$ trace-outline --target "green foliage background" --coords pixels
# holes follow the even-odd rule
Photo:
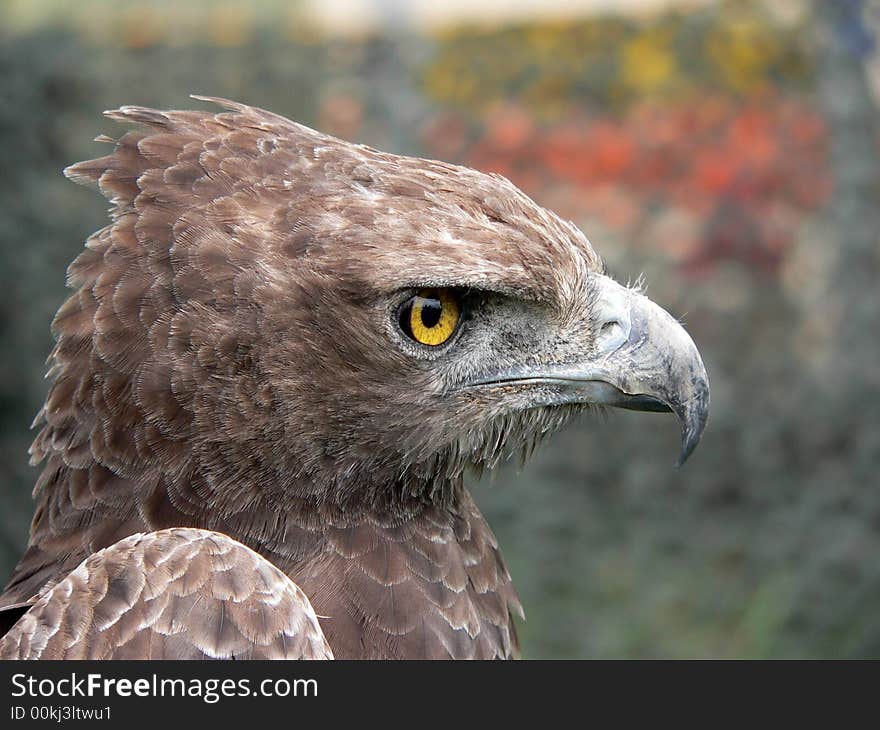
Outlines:
[[[172,107],[197,105],[186,94],[201,93],[241,100],[391,151],[434,155],[504,171],[542,203],[562,203],[623,280],[645,273],[652,297],[684,319],[705,357],[713,388],[713,413],[703,442],[686,469],[674,470],[677,430],[668,419],[633,413],[586,419],[551,442],[521,473],[509,467],[473,489],[505,552],[528,615],[520,634],[528,657],[880,657],[880,338],[877,110],[867,80],[874,57],[871,3],[851,2],[808,4],[797,21],[778,21],[760,2],[725,2],[687,13],[674,10],[638,20],[620,16],[417,34],[397,31],[350,40],[320,38],[289,19],[275,24],[271,2],[256,16],[205,6],[184,32],[174,24],[174,4],[96,3],[25,26],[0,22],[0,574],[8,574],[26,542],[35,470],[27,466],[28,426],[44,397],[43,362],[51,347],[48,324],[65,295],[64,271],[88,234],[103,224],[105,204],[98,195],[63,180],[62,167],[101,151],[89,139],[115,130],[99,111],[128,103]],[[546,162],[534,151],[560,130],[596,123],[622,135],[641,104],[682,113],[666,140],[675,163],[650,189],[614,164],[598,182],[595,171],[561,185],[550,151]],[[774,120],[790,102],[798,106],[760,145],[761,168],[744,168],[742,141],[723,149],[695,135],[688,114],[721,97],[721,127],[746,109]],[[822,134],[806,149],[786,147],[810,116]],[[681,160],[708,161],[674,190]],[[607,207],[589,204],[608,192],[627,215],[606,217]],[[734,170],[733,183],[715,187],[718,168]],[[527,141],[514,141],[522,119],[531,126]],[[644,140],[633,132],[626,150]]]

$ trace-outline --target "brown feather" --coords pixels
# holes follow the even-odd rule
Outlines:
[[[169,659],[276,658],[308,659],[333,658],[308,599],[290,579],[256,553],[223,535],[192,529],[173,529],[131,536],[87,558],[59,583],[44,592],[31,608],[0,641],[0,659],[126,659],[139,658]]]

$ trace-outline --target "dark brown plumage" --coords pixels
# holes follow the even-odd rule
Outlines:
[[[313,606],[335,657],[510,657],[518,650],[512,616],[522,612],[494,537],[461,481],[466,469],[491,467],[508,454],[529,451],[579,409],[598,403],[676,412],[682,420],[686,455],[700,437],[708,406],[708,386],[696,349],[675,321],[639,294],[610,282],[584,234],[531,201],[505,179],[434,161],[401,157],[336,140],[262,110],[220,100],[228,112],[165,112],[127,106],[107,116],[141,126],[116,140],[111,154],[67,169],[73,180],[97,184],[112,204],[110,225],[93,235],[67,273],[74,292],[55,317],[50,389],[31,457],[44,465],[34,491],[37,504],[28,547],[0,600],[0,607],[28,612],[0,643],[0,656],[315,656],[326,651],[311,622]],[[187,550],[211,632],[172,622],[145,597],[142,578],[168,550]],[[455,292],[463,311],[454,335],[437,348],[419,345],[399,327],[401,304],[424,288]],[[95,585],[113,584],[112,613],[121,625],[102,635],[65,613],[96,602]],[[283,621],[264,609],[270,600],[247,581],[255,574],[275,580],[279,612],[298,614]],[[167,578],[163,596],[177,596],[189,573]],[[237,609],[237,633],[221,629],[217,617]],[[236,559],[216,565],[218,550]]]

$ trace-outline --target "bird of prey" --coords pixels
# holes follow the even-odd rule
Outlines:
[[[495,538],[463,483],[463,476],[532,450],[576,413],[598,405],[675,413],[682,424],[682,462],[699,441],[708,416],[709,384],[698,350],[678,321],[637,290],[614,282],[581,230],[538,205],[505,179],[447,163],[394,155],[335,139],[271,113],[235,102],[197,97],[221,105],[218,111],[160,111],[127,105],[106,115],[136,127],[114,140],[108,155],[67,168],[68,178],[96,185],[111,203],[110,224],[91,236],[67,273],[72,293],[54,318],[49,390],[31,453],[40,464],[29,543],[0,599],[0,658],[508,658],[519,653],[513,617],[523,613]]]

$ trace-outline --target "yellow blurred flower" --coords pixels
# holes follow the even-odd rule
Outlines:
[[[624,44],[621,51],[621,83],[629,90],[639,95],[646,95],[667,88],[679,70],[677,61],[671,45],[670,33],[664,29],[649,29],[638,34]]]
[[[740,92],[752,91],[766,84],[768,80],[768,72],[781,54],[779,43],[773,39],[772,30],[753,17],[743,16],[732,19],[710,32],[706,40],[706,51],[709,58],[726,83],[734,90]]]

